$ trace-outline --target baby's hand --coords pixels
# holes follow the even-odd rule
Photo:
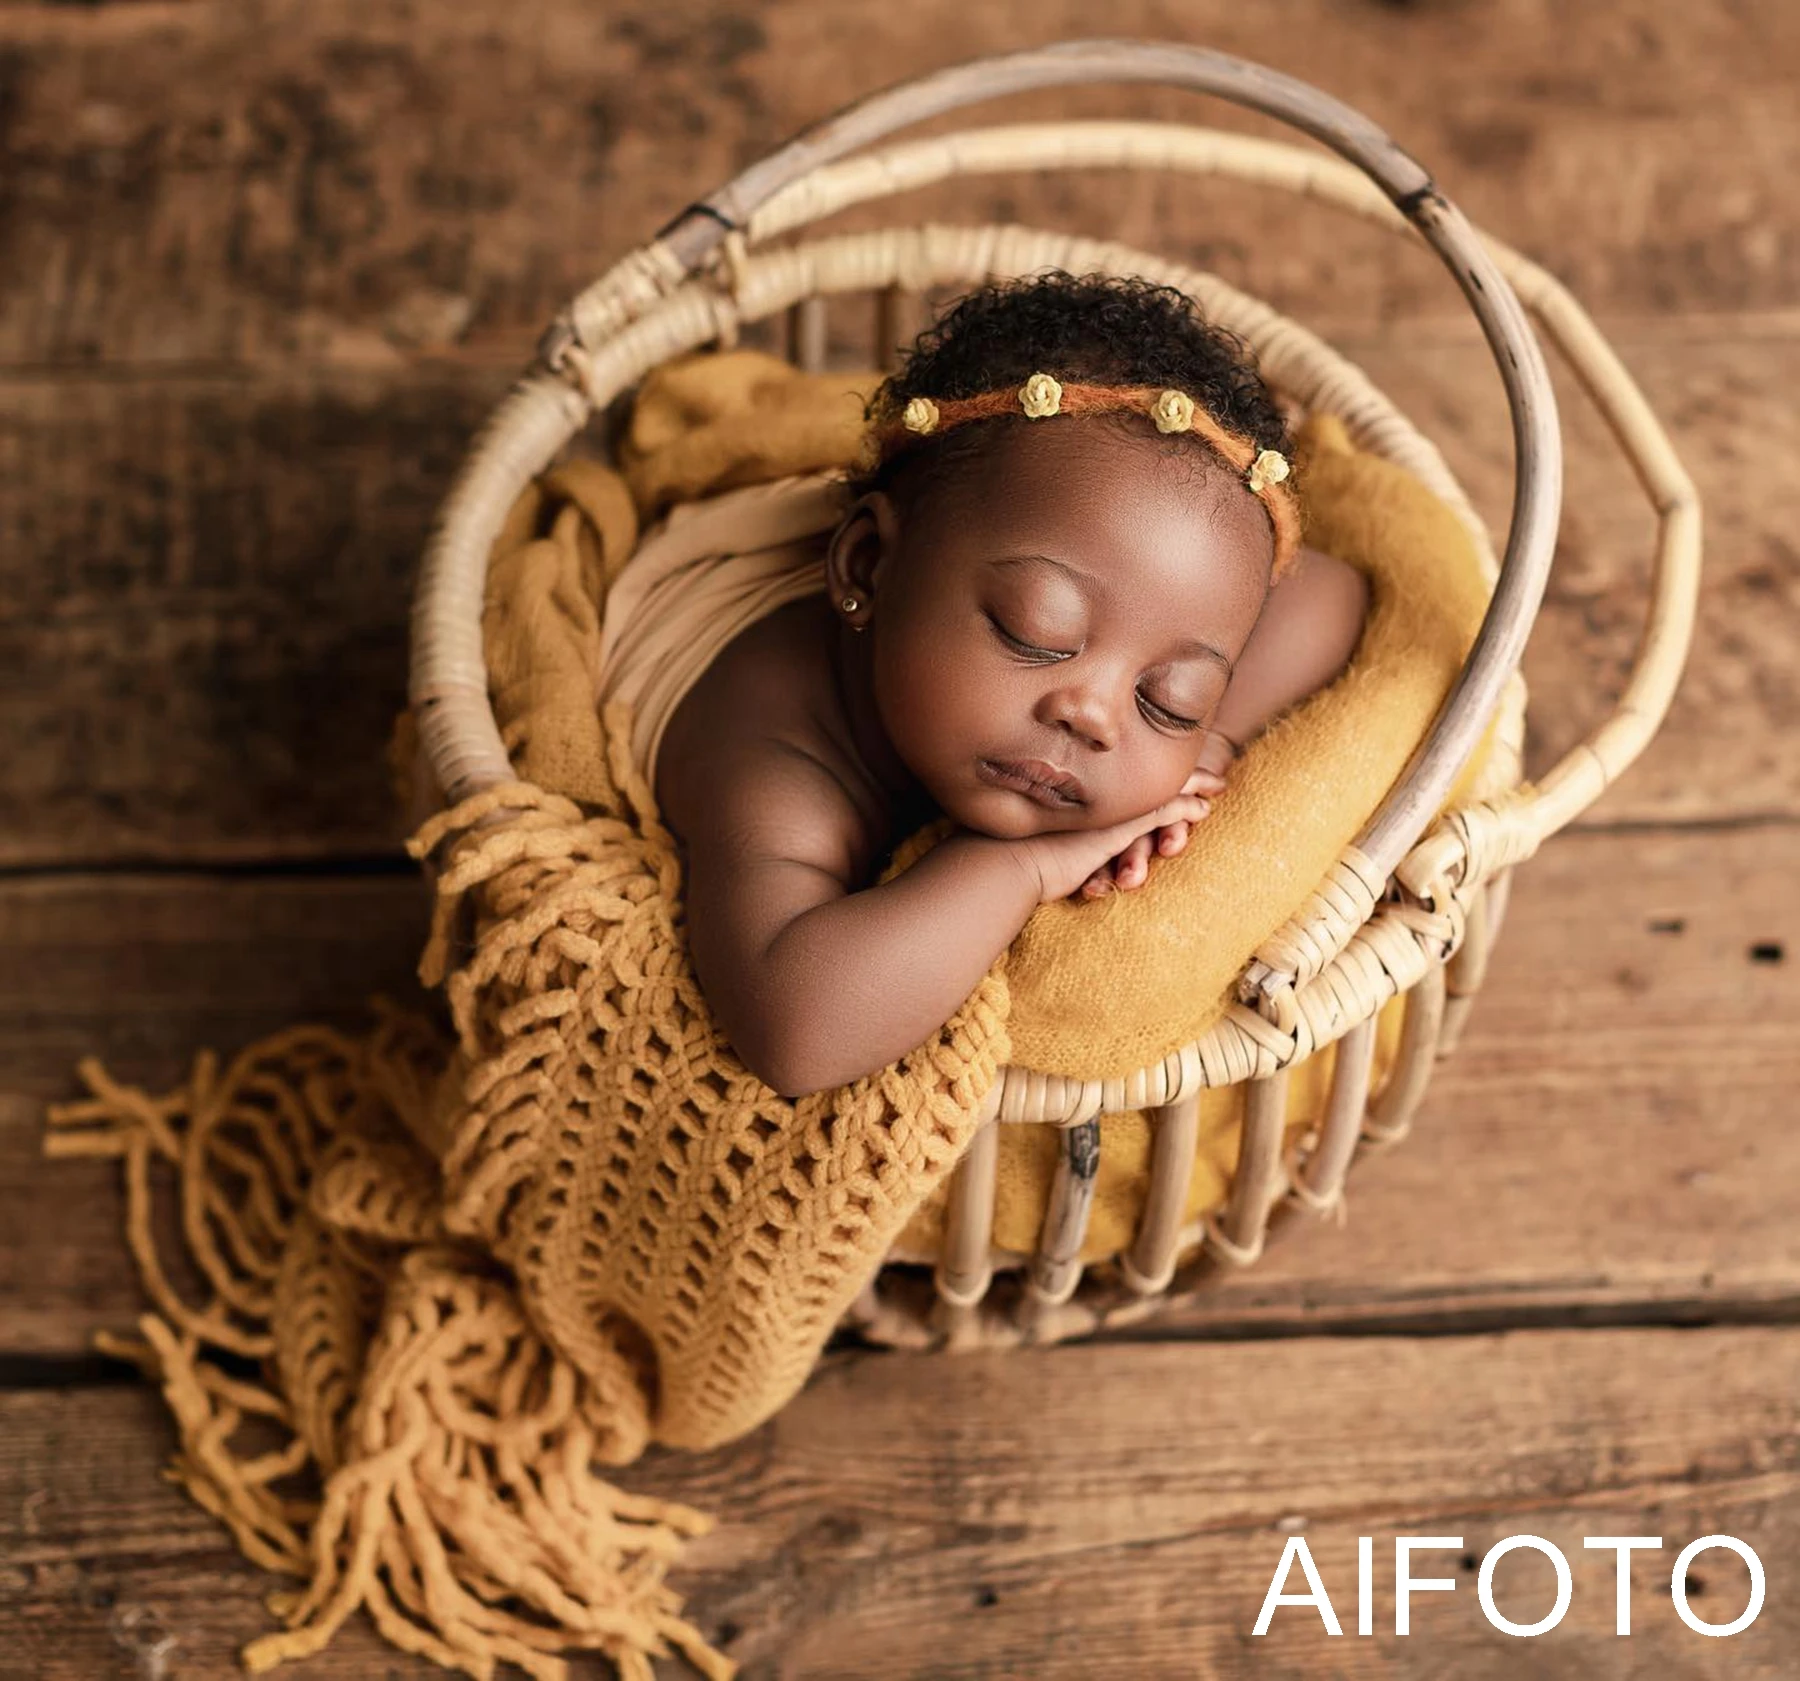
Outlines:
[[[1098,898],[1116,887],[1123,891],[1136,888],[1146,881],[1150,856],[1174,857],[1185,847],[1192,825],[1190,820],[1183,819],[1163,824],[1136,837],[1123,849],[1090,874],[1079,889],[1084,898]],[[1190,774],[1181,791],[1183,797],[1198,797],[1202,802],[1224,790],[1225,778],[1219,771],[1202,766]]]
[[[1071,896],[1097,870],[1104,867],[1140,836],[1157,833],[1164,827],[1186,827],[1206,814],[1208,803],[1203,797],[1182,793],[1146,814],[1098,829],[1058,831],[1002,842],[1028,872],[1038,891],[1040,904]]]

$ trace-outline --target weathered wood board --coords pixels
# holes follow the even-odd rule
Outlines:
[[[273,383],[227,377],[24,380],[0,384],[0,730],[13,748],[0,796],[0,863],[337,856],[396,850],[400,828],[385,747],[406,691],[406,609],[424,535],[468,438],[505,379],[414,371],[401,383],[386,374],[320,372]]]
[[[1075,1346],[1024,1354],[952,1357],[854,1356],[831,1360],[775,1421],[729,1449],[698,1456],[653,1455],[621,1480],[713,1511],[721,1526],[692,1546],[676,1578],[699,1625],[745,1664],[746,1678],[1203,1676],[1228,1681],[1631,1676],[1787,1681],[1800,1630],[1792,1561],[1800,1535],[1800,1460],[1790,1400],[1800,1382],[1800,1331],[1741,1329],[1521,1333],[1433,1339],[1345,1338],[1162,1347]],[[0,1675],[51,1681],[229,1675],[235,1649],[273,1624],[260,1599],[273,1583],[240,1561],[215,1523],[153,1474],[174,1440],[152,1392],[138,1388],[0,1395]],[[1710,1639],[1681,1624],[1669,1598],[1671,1565],[1690,1540],[1722,1532],[1750,1545],[1767,1575],[1764,1610],[1742,1635]],[[1476,1599],[1478,1563],[1497,1542],[1519,1533],[1542,1537],[1568,1558],[1573,1599],[1561,1625],[1527,1643],[1489,1626]],[[322,1654],[284,1671],[298,1681],[440,1674],[381,1645],[359,1618]],[[1278,1608],[1263,1639],[1251,1632],[1292,1534],[1303,1535],[1346,1633],[1329,1638],[1315,1609]],[[1713,1549],[1691,1561],[1686,1590],[1697,1617],[1727,1624],[1747,1607],[1750,1573],[1739,1556]],[[1497,1561],[1491,1590],[1499,1614],[1526,1625],[1548,1615],[1556,1596],[1550,1560],[1524,1551]],[[1456,1590],[1412,1594],[1407,1636],[1395,1634],[1395,1536],[1455,1537],[1454,1547],[1415,1555],[1414,1575],[1453,1578]],[[1585,1536],[1657,1536],[1663,1549],[1633,1555],[1630,1636],[1616,1634],[1614,1554],[1584,1549]],[[1357,1636],[1356,1546],[1373,1537],[1372,1634]]]

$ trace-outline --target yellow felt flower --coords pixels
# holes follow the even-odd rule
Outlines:
[[[1193,400],[1186,393],[1173,389],[1165,389],[1158,396],[1151,410],[1151,416],[1159,432],[1166,434],[1186,432],[1191,428],[1195,407]]]
[[[1062,387],[1054,377],[1043,373],[1033,373],[1020,389],[1019,396],[1024,413],[1029,418],[1041,418],[1055,415],[1060,411]]]
[[[1247,473],[1248,488],[1255,494],[1259,494],[1268,485],[1281,483],[1289,477],[1290,467],[1285,457],[1275,450],[1263,450],[1253,461]]]
[[[940,412],[936,404],[928,397],[915,397],[906,404],[901,417],[902,423],[907,430],[922,435],[929,434],[937,428],[940,418]]]

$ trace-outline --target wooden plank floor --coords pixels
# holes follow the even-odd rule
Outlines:
[[[790,1408],[746,1442],[703,1456],[657,1455],[628,1474],[629,1484],[729,1513],[729,1521],[691,1549],[681,1580],[705,1626],[761,1677],[1007,1676],[1426,1677],[1598,1676],[1789,1677],[1800,1631],[1791,1560],[1800,1537],[1800,1449],[1792,1429],[1792,1396],[1800,1386],[1800,1330],[1764,1329],[1574,1331],[1153,1346],[1089,1345],[1013,1354],[834,1358]],[[0,1529],[12,1564],[0,1584],[14,1639],[42,1681],[132,1674],[127,1652],[172,1636],[170,1675],[225,1675],[234,1648],[266,1626],[266,1581],[240,1561],[208,1517],[146,1473],[145,1453],[170,1442],[153,1397],[136,1388],[0,1397]],[[1474,1598],[1476,1563],[1498,1540],[1523,1532],[1551,1541],[1569,1557],[1575,1592],[1563,1623],[1528,1648],[1487,1625]],[[1670,1569],[1681,1547],[1716,1532],[1748,1540],[1770,1573],[1767,1610],[1742,1636],[1706,1640],[1680,1623],[1669,1599]],[[1281,1609],[1262,1640],[1249,1636],[1289,1535],[1303,1535],[1347,1633],[1331,1640],[1314,1610]],[[416,1675],[360,1626],[291,1672],[297,1679]],[[1408,1636],[1394,1634],[1394,1536],[1454,1537],[1455,1546],[1418,1558],[1416,1575],[1456,1577],[1457,1591],[1416,1595]],[[1725,1623],[1747,1603],[1748,1571],[1729,1551],[1694,1560],[1688,1602],[1701,1617]],[[1516,1623],[1542,1618],[1555,1595],[1547,1559],[1514,1554],[1495,1567],[1495,1605]],[[1634,1555],[1631,1636],[1616,1636],[1612,1555],[1584,1551],[1585,1535],[1660,1536],[1665,1550]],[[1356,1637],[1356,1538],[1375,1538],[1373,1634]]]
[[[1253,1268],[1130,1335],[1084,1346],[958,1359],[839,1351],[770,1426],[713,1455],[652,1455],[623,1479],[721,1515],[682,1570],[695,1618],[758,1677],[1753,1678],[1799,1675],[1800,1136],[1787,1122],[1800,1079],[1799,479],[1800,243],[1789,178],[1800,144],[1800,12],[1787,6],[1344,0],[1117,0],[1101,24],[1076,0],[870,7],[859,0],[538,0],[514,14],[386,0],[126,0],[83,6],[0,0],[0,1033],[0,1681],[227,1677],[271,1586],[157,1471],[173,1442],[156,1395],[89,1347],[138,1311],[108,1167],[39,1158],[39,1116],[90,1051],[148,1084],[298,1017],[356,1023],[373,993],[412,1001],[423,892],[400,860],[383,741],[402,691],[405,600],[422,535],[470,431],[565,296],[690,199],[833,103],[888,79],[982,51],[1093,32],[1174,36],[1263,59],[1319,83],[1386,124],[1484,225],[1570,282],[1641,380],[1707,499],[1707,580],[1691,670],[1665,732],[1633,773],[1520,875],[1486,992],[1407,1142],[1357,1164],[1344,1227],[1298,1224]],[[1234,188],[1092,174],[922,194],[919,215],[995,214],[1094,231],[1205,262],[1331,335],[1439,439],[1485,514],[1504,522],[1511,442],[1486,352],[1428,257]],[[1557,569],[1527,661],[1539,771],[1592,727],[1623,678],[1640,620],[1650,520],[1596,418],[1565,381],[1570,491]],[[1723,1532],[1750,1543],[1768,1572],[1763,1614],[1741,1637],[1703,1639],[1671,1607],[1670,1568],[1688,1540]],[[1476,1602],[1480,1556],[1519,1532],[1562,1547],[1575,1589],[1564,1623],[1526,1647],[1488,1625]],[[1250,1634],[1285,1545],[1305,1538],[1347,1634],[1292,1606]],[[354,1624],[296,1679],[430,1675]],[[1191,100],[1087,93],[997,107],[993,116],[1192,115]],[[1394,1537],[1457,1537],[1415,1567],[1458,1588],[1414,1597],[1411,1635],[1394,1634]],[[1714,1549],[1686,1573],[1694,1612],[1724,1623],[1746,1604],[1744,1564]],[[1495,1570],[1498,1609],[1528,1623],[1554,1598],[1548,1561],[1521,1552]],[[1632,1562],[1632,1634],[1615,1634],[1612,1564],[1585,1536],[1661,1536]],[[1374,1537],[1373,1634],[1356,1636],[1356,1538]]]

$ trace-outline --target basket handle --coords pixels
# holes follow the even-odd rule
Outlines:
[[[1512,417],[1516,470],[1510,526],[1495,592],[1471,653],[1439,716],[1355,846],[1374,874],[1387,878],[1443,805],[1458,772],[1472,754],[1522,653],[1548,578],[1560,514],[1562,454],[1556,403],[1544,359],[1521,304],[1479,237],[1419,164],[1370,120],[1309,84],[1226,54],[1176,43],[1100,39],[1068,42],[953,66],[869,96],[806,130],[667,225],[655,243],[665,270],[690,276],[771,197],[804,175],[913,123],[992,98],[1044,88],[1115,82],[1149,82],[1187,87],[1271,115],[1323,142],[1367,174],[1440,256],[1464,293],[1496,359]],[[581,319],[579,305],[563,324]]]
[[[1481,236],[1548,347],[1558,351],[1610,430],[1658,519],[1646,619],[1625,688],[1602,720],[1534,783],[1490,807],[1482,827],[1490,830],[1504,817],[1502,843],[1448,853],[1431,839],[1419,843],[1395,871],[1402,884],[1425,902],[1444,903],[1443,885],[1467,887],[1523,858],[1592,803],[1642,753],[1667,712],[1691,641],[1698,588],[1702,515],[1697,491],[1638,386],[1581,306],[1553,276],[1495,238]],[[966,129],[946,143],[917,140],[817,171],[771,199],[756,214],[747,232],[752,245],[900,187],[916,188],[954,174],[1027,168],[1054,134],[1057,168],[1115,166],[1148,151],[1159,165],[1275,185],[1403,233],[1409,226],[1378,187],[1359,168],[1287,143],[1166,123],[1087,121]],[[1473,525],[1476,514],[1460,499],[1456,506]]]

